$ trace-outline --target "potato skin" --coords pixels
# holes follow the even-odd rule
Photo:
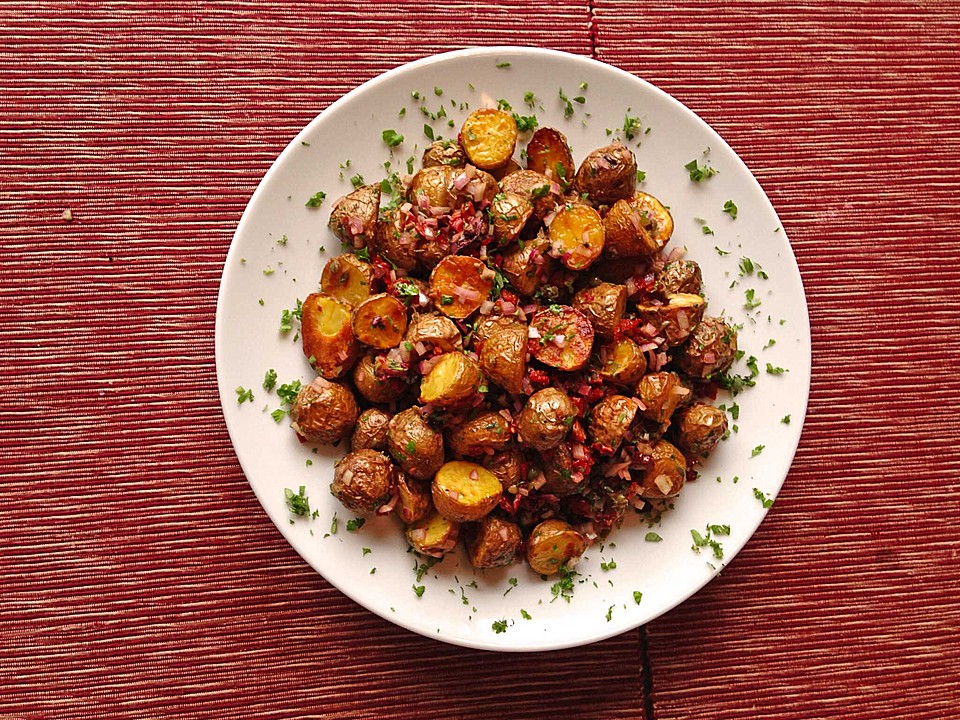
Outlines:
[[[640,493],[641,497],[659,499],[673,497],[679,494],[685,482],[686,476],[686,461],[680,450],[666,440],[659,440],[653,447],[651,455],[653,459],[653,464],[646,472],[642,480]]]
[[[417,553],[425,556],[441,558],[456,547],[460,533],[460,524],[443,517],[432,508],[430,512],[424,517],[408,526],[406,536],[409,544]]]
[[[656,279],[656,290],[664,295],[675,294],[702,294],[702,272],[700,266],[693,260],[677,260],[666,264]]]
[[[552,271],[556,261],[548,255],[550,244],[548,239],[541,234],[535,238],[514,246],[503,254],[503,260],[501,269],[513,288],[522,295],[528,297],[532,296],[545,281]]]
[[[376,353],[370,352],[360,358],[353,370],[352,377],[357,392],[368,402],[376,404],[388,404],[401,398],[410,387],[402,377],[380,377],[376,371]]]
[[[728,423],[726,413],[717,407],[703,403],[694,403],[688,407],[677,410],[672,427],[672,435],[676,445],[686,457],[695,458],[705,457],[714,449],[727,431]]]
[[[647,363],[645,354],[640,350],[640,345],[625,337],[610,344],[607,354],[607,358],[600,371],[601,376],[607,381],[620,386],[633,387],[640,381],[646,371]]]
[[[303,301],[301,317],[301,338],[304,355],[310,359],[310,363],[321,376],[328,379],[338,379],[347,373],[355,364],[361,348],[354,335],[350,321],[351,307],[344,302],[324,293],[312,293]]]
[[[371,264],[350,253],[346,253],[330,259],[325,265],[321,275],[320,288],[323,292],[354,307],[371,295],[374,282],[373,268]]]
[[[674,347],[684,342],[693,332],[701,320],[706,305],[701,295],[691,294],[672,294],[667,296],[667,303],[662,305],[655,305],[647,303],[638,303],[636,309],[638,316],[658,329],[659,333],[665,338],[667,347]]]
[[[399,413],[392,418],[388,426],[387,449],[401,469],[417,480],[430,480],[443,464],[444,460],[443,436],[431,428],[426,422],[420,409],[414,406]]]
[[[493,233],[494,241],[499,245],[505,245],[517,239],[533,213],[533,206],[530,200],[512,192],[504,192],[496,194],[488,210],[493,223]]]
[[[638,411],[638,407],[632,398],[621,395],[610,395],[599,402],[590,410],[588,431],[593,442],[598,443],[612,450],[618,449],[623,440],[625,433],[630,427]]]
[[[526,555],[528,563],[533,570],[543,575],[551,575],[557,573],[561,567],[571,560],[580,557],[586,548],[586,539],[566,522],[559,520],[547,520],[535,526],[527,540]]]
[[[506,176],[523,169],[512,157],[505,165],[499,168],[489,170],[490,175],[498,182],[502,181]]]
[[[531,322],[531,327],[539,337],[531,345],[531,351],[538,361],[555,368],[565,371],[572,371],[580,369],[588,362],[593,348],[594,332],[592,324],[584,314],[570,306],[553,305],[536,313]],[[558,346],[557,342],[562,336],[564,345]]]
[[[431,208],[440,208],[444,207],[453,210],[457,205],[457,192],[453,184],[454,180],[463,170],[443,164],[437,165],[425,166],[414,175],[407,190],[407,200],[417,206],[420,195],[425,195]]]
[[[387,430],[391,415],[377,408],[371,408],[362,412],[358,418],[351,439],[351,449],[355,451],[363,449],[385,450],[387,442]]]
[[[415,314],[408,326],[404,340],[414,345],[421,343],[445,352],[459,351],[463,349],[463,341],[461,333],[452,320],[445,316],[438,313]]]
[[[381,194],[380,185],[364,185],[339,200],[332,209],[328,225],[338,238],[355,248],[366,247],[373,239],[376,232]]]
[[[432,502],[429,484],[411,478],[398,468],[394,468],[396,487],[398,498],[394,510],[401,521],[408,525],[416,522],[424,518],[434,510]]]
[[[496,507],[502,494],[502,488],[498,478],[477,463],[462,461],[452,461],[443,465],[437,472],[432,483],[432,495],[434,506],[441,515],[456,522],[471,522],[478,521]]]
[[[484,458],[482,462],[486,468],[500,480],[502,488],[506,491],[516,492],[517,487],[523,478],[526,464],[522,453],[514,447]]]
[[[508,392],[516,394],[522,392],[522,382],[526,372],[526,359],[528,339],[527,326],[517,321],[505,324],[483,342],[479,355],[480,367],[490,380]]]
[[[433,166],[447,166],[455,168],[461,168],[465,167],[468,161],[465,153],[457,142],[442,140],[432,142],[426,149],[422,157],[422,167],[425,168]]]
[[[555,448],[544,453],[543,460],[543,471],[546,482],[541,487],[542,492],[562,497],[576,494],[584,484],[582,480],[578,483],[574,479],[573,458],[569,443],[563,442]]]
[[[367,298],[354,309],[351,323],[354,335],[360,342],[378,349],[388,349],[397,346],[404,336],[407,328],[407,309],[400,300],[386,293],[381,293]]]
[[[533,204],[534,209],[533,216],[541,220],[556,209],[557,203],[562,200],[561,194],[557,192],[559,185],[554,183],[543,174],[530,170],[520,170],[504,177],[500,182],[500,188],[505,193],[510,192],[522,196]]]
[[[645,407],[639,411],[645,417],[654,422],[662,425],[668,422],[676,409],[690,394],[690,390],[683,385],[678,375],[672,372],[659,372],[646,375],[642,378],[636,389],[636,395]]]
[[[682,344],[673,359],[673,363],[680,372],[695,378],[707,378],[726,371],[733,364],[737,350],[737,334],[735,329],[727,324],[723,318],[704,316],[686,342]]]
[[[452,407],[472,398],[477,391],[482,380],[482,375],[478,364],[463,353],[457,351],[443,354],[421,382],[420,402],[441,407]]]
[[[575,167],[571,150],[566,138],[562,133],[553,128],[541,127],[536,130],[527,145],[527,168],[532,171],[539,172],[560,185],[563,190],[574,181]]]
[[[487,515],[469,529],[469,539],[467,543],[468,556],[472,565],[476,568],[490,568],[513,564],[522,542],[522,535],[519,527],[516,523],[491,515]]]
[[[318,377],[299,391],[290,411],[291,425],[300,437],[307,442],[321,444],[333,443],[348,436],[354,427],[360,410],[352,393],[346,386]]]
[[[480,457],[505,448],[512,439],[510,424],[499,412],[489,411],[480,414],[476,417],[450,429],[447,433],[448,444],[452,453],[456,457]]]
[[[582,162],[576,174],[574,186],[578,194],[587,193],[589,201],[595,205],[611,204],[621,199],[631,197],[635,191],[637,171],[636,161],[633,152],[619,141],[593,151]]]
[[[607,339],[612,338],[617,326],[622,319],[626,309],[626,288],[622,285],[604,282],[592,287],[584,288],[577,292],[573,299],[573,307],[583,313],[590,321],[596,334]]]
[[[512,327],[521,327],[525,329],[527,327],[513,316],[494,315],[490,315],[482,316],[477,319],[470,334],[468,345],[476,351],[488,340],[508,330]]]
[[[530,396],[517,419],[518,440],[524,445],[539,451],[549,450],[560,444],[568,433],[576,414],[576,408],[568,396],[561,389],[548,387],[538,391]]]
[[[368,448],[351,452],[336,463],[334,474],[334,479],[330,487],[332,493],[345,507],[359,513],[372,513],[390,501],[394,490],[394,468],[390,460],[380,452]]]
[[[511,115],[501,110],[490,108],[483,108],[474,111],[466,118],[460,132],[459,141],[471,163],[478,168],[486,170],[494,169],[504,166],[511,158],[515,149],[518,133],[516,122]]]
[[[477,310],[492,290],[495,272],[478,259],[469,256],[451,255],[442,259],[431,272],[430,281],[430,296],[436,308],[446,316],[457,319],[464,319]],[[470,293],[472,297],[466,297],[457,293],[456,287]]]
[[[375,251],[398,267],[408,271],[418,269],[420,262],[416,251],[420,239],[413,230],[405,229],[405,225],[409,216],[402,213],[398,207],[388,213],[385,218],[378,222],[375,237],[372,244]]]

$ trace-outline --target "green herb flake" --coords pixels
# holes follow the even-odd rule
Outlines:
[[[404,141],[404,136],[391,129],[385,129],[382,133],[382,139],[390,148],[396,147]]]
[[[791,421],[791,416],[792,415],[788,414],[783,417],[780,421],[782,424],[789,425]]]
[[[632,117],[628,115],[625,115],[623,126],[623,131],[624,135],[628,140],[632,140],[639,132],[641,126],[639,117]]]
[[[564,117],[568,118],[572,116],[574,112],[574,109],[571,101],[565,94],[562,88],[559,91],[559,97],[561,101],[564,105]]]
[[[751,458],[755,457],[761,454],[764,449],[765,449],[765,445],[757,445],[751,452]]]
[[[717,246],[714,247],[714,248],[718,255],[723,256],[728,255],[731,253],[729,251],[725,251],[721,249]],[[712,230],[711,233],[712,235]]]
[[[277,379],[277,374],[275,370],[271,368],[265,374],[263,382],[262,387],[269,392],[273,390],[276,385]]]
[[[644,538],[646,542],[655,542],[653,543],[661,542],[663,538],[659,534],[655,532],[647,532]]]
[[[579,575],[575,570],[569,568],[565,565],[561,565],[559,569],[560,580],[552,584],[551,589],[552,598],[551,603],[555,601],[559,598],[562,598],[569,603],[574,591],[573,579]]]
[[[270,266],[268,266],[262,270],[264,276],[270,276],[275,273],[275,269]]]
[[[306,201],[305,206],[311,208],[317,208],[321,206],[327,194],[323,191],[318,191]]]
[[[285,488],[284,493],[287,505],[291,512],[298,516],[306,516],[310,514],[309,502],[306,493],[305,486],[301,485],[298,493],[294,493],[290,488]]]
[[[431,141],[435,141],[435,136],[433,128],[428,124],[425,123],[423,127],[423,132],[426,137]]]
[[[746,275],[752,275],[754,271],[754,264],[750,258],[746,257],[742,257],[739,264],[740,276],[742,277]]]
[[[755,299],[755,291],[753,288],[745,289],[745,300],[744,307],[749,310],[755,309],[761,305],[762,301]]]
[[[512,63],[509,61],[502,61],[497,63],[496,62],[496,67],[502,69],[511,67]]]
[[[724,204],[723,208],[723,212],[728,213],[734,221],[737,217],[738,213],[738,209],[735,203],[731,200],[727,200]]]
[[[601,562],[600,566],[603,571],[607,572],[611,570],[616,569],[617,565],[614,559],[607,562]]]
[[[497,634],[505,633],[507,629],[507,621],[504,619],[496,621],[492,622],[492,627],[493,631]]]
[[[505,596],[514,588],[518,586],[518,580],[515,576],[508,579],[509,586],[510,585],[507,589],[503,594]]]
[[[521,608],[520,611],[521,617],[526,620],[530,620],[533,618],[532,617],[526,610]]]
[[[364,183],[364,179],[362,175],[358,173],[350,178],[350,182],[354,188],[360,188]]]
[[[646,179],[646,175],[645,171],[641,170],[637,170],[637,182],[639,183],[643,183]]]
[[[237,399],[238,405],[244,402],[252,402],[254,398],[253,393],[251,389],[246,389],[239,385],[235,390],[237,394]]]
[[[781,367],[774,367],[769,361],[766,365],[766,373],[773,375],[779,375],[790,371]]]
[[[635,604],[639,605],[641,603],[642,597],[642,592],[638,591],[633,591],[633,597]]]
[[[773,505],[773,499],[766,496],[767,495],[757,488],[753,488],[753,494],[755,498],[761,502],[763,508],[768,509]]]
[[[418,598],[422,597],[425,591],[425,586],[421,585],[412,585],[413,592],[414,592]]]
[[[702,182],[717,174],[718,171],[706,164],[700,166],[696,158],[683,166],[688,173],[691,181],[698,182]]]
[[[615,606],[611,605],[612,606],[609,606],[605,616],[606,617],[606,621],[609,622],[612,620],[612,616],[613,610]]]
[[[518,115],[516,112],[511,114],[517,125],[518,132],[525,133],[534,131],[538,126],[538,119],[536,115],[524,116]]]
[[[365,523],[366,519],[362,517],[357,517],[347,521],[346,526],[347,531],[351,532],[355,532],[361,528]]]
[[[524,102],[531,108],[535,107],[536,103],[536,99],[535,94],[531,91],[526,91],[524,95]]]
[[[439,97],[443,95],[443,89],[435,85],[434,90],[434,94]]]

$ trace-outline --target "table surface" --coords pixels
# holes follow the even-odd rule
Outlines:
[[[366,2],[12,2],[0,1],[0,267],[2,376],[0,388],[0,717],[350,717],[815,718],[951,718],[960,699],[960,643],[958,358],[960,135],[960,3],[875,0],[666,3],[602,0],[393,3],[374,11]],[[223,261],[244,205],[275,157],[301,127],[342,93],[396,65],[435,52],[484,43],[540,45],[596,57],[651,81],[690,107],[721,133],[757,176],[789,233],[806,287],[813,335],[813,377],[807,422],[792,471],[766,522],[722,576],[680,607],[640,629],[578,650],[506,656],[448,646],[401,630],[345,599],[294,554],[261,510],[239,468],[219,411],[213,355],[214,308]]]

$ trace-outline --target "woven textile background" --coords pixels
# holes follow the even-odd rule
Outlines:
[[[960,577],[956,527],[960,521],[959,376],[960,228],[960,3],[861,1],[650,3],[616,0],[395,3],[382,7],[360,2],[0,2],[0,474],[0,718],[235,717],[462,718],[470,717],[679,718],[949,718],[960,701]],[[767,521],[727,570],[696,597],[644,628],[582,649],[531,655],[498,655],[452,647],[399,630],[344,598],[295,555],[262,512],[239,469],[219,411],[213,357],[214,307],[223,260],[244,205],[274,158],[300,128],[345,91],[391,67],[434,52],[475,44],[530,44],[595,56],[647,79],[678,98],[717,129],[753,170],[776,207],[794,246],[808,295],[814,344],[814,372],[807,423],[792,472]]]

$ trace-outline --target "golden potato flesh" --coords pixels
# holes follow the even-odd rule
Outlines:
[[[321,444],[333,443],[348,436],[354,428],[359,413],[359,409],[353,394],[346,386],[318,377],[308,385],[302,387],[293,404],[290,412],[291,426],[305,442]]]
[[[460,142],[470,162],[478,168],[486,170],[495,169],[507,164],[514,152],[518,135],[516,122],[511,115],[498,109],[484,108],[472,112],[463,123],[459,136]]]
[[[431,557],[441,558],[456,547],[460,532],[460,524],[444,517],[434,510],[425,517],[408,526],[406,533],[407,540],[411,547],[419,554]]]
[[[480,464],[464,461],[451,461],[441,467],[434,478],[432,485],[432,496],[435,508],[442,516],[457,522],[471,522],[479,520],[490,512],[497,505],[502,494],[502,487],[498,478]]]
[[[657,499],[673,497],[679,494],[685,482],[686,476],[686,460],[680,451],[673,445],[665,440],[660,440],[653,446],[652,453],[653,465],[645,472],[640,493],[642,497]]]
[[[536,130],[527,145],[527,168],[542,174],[560,185],[563,190],[574,181],[575,167],[571,151],[565,136],[556,129],[544,127]]]
[[[463,319],[475,312],[488,297],[493,286],[496,273],[475,257],[456,255],[451,255],[442,259],[431,272],[430,281],[430,296],[436,308],[446,316],[457,319]]]
[[[407,328],[407,310],[403,303],[392,295],[382,293],[370,297],[357,306],[353,313],[352,326],[354,334],[360,342],[378,349],[388,349],[397,346],[403,338]]]
[[[626,308],[626,288],[622,285],[610,283],[601,283],[595,286],[584,288],[577,292],[574,297],[572,306],[584,314],[590,321],[594,328],[596,334],[604,338],[612,338],[617,327],[624,315]]]
[[[456,457],[479,457],[493,453],[506,447],[512,438],[510,424],[498,411],[487,411],[450,429],[447,433],[449,447]]]
[[[398,499],[394,511],[401,521],[409,525],[425,518],[433,511],[433,506],[429,484],[409,477],[401,470],[395,468],[395,476]]]
[[[361,449],[350,453],[336,463],[333,483],[330,487],[332,494],[347,508],[359,513],[368,513],[373,512],[390,501],[394,491],[394,467],[388,458],[381,453],[371,449]]]
[[[619,448],[625,434],[630,427],[638,411],[638,407],[632,398],[621,395],[610,395],[599,402],[591,409],[589,417],[589,435],[594,442],[612,450]]]
[[[373,268],[371,264],[352,254],[345,254],[329,260],[324,267],[321,278],[320,287],[321,291],[352,306],[356,306],[372,294],[373,276]]]
[[[528,338],[527,326],[518,322],[510,322],[502,325],[483,342],[479,352],[480,367],[491,381],[508,392],[516,394],[522,392],[523,381],[526,371],[526,361]]]
[[[647,364],[646,357],[638,344],[628,338],[621,338],[608,347],[605,360],[602,365],[600,373],[605,380],[617,385],[632,387],[642,378],[646,370]]]
[[[482,378],[479,366],[475,361],[460,352],[451,352],[441,356],[421,381],[420,402],[445,407],[457,405],[470,398],[477,392]]]
[[[533,570],[543,575],[551,575],[556,573],[571,560],[580,557],[586,548],[586,539],[567,523],[560,520],[547,520],[535,526],[527,540],[526,554],[528,563]]]
[[[511,564],[514,560],[522,542],[521,528],[515,523],[492,515],[488,515],[470,528],[470,539],[467,544],[468,556],[474,568],[492,568]]]
[[[329,379],[336,379],[346,374],[355,363],[359,354],[359,345],[353,333],[351,322],[351,306],[329,295],[321,293],[313,293],[306,298],[302,306],[301,321],[301,336],[303,352],[317,372],[323,377]]]
[[[493,237],[498,244],[504,245],[517,239],[533,213],[533,204],[525,198],[514,193],[497,193],[488,211],[493,221]]]
[[[603,221],[597,211],[585,204],[569,204],[557,212],[548,229],[548,236],[555,254],[559,256],[563,264],[572,270],[583,271],[598,259],[603,249],[605,233]]]
[[[684,342],[693,332],[701,320],[706,304],[704,300],[700,295],[690,294],[673,294],[667,296],[667,303],[658,305],[650,303],[638,303],[636,307],[638,317],[651,324],[665,338],[667,347],[674,347]]]

